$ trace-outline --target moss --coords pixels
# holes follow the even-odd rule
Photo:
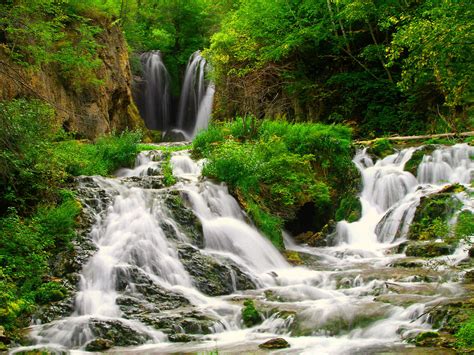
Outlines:
[[[389,140],[385,138],[380,138],[382,139],[376,139],[372,144],[369,149],[369,153],[379,158],[384,158],[389,155],[394,153],[394,149],[392,144]]]
[[[474,350],[474,315],[471,315],[471,318],[462,324],[459,329],[456,333],[455,336],[457,339],[456,345],[461,348],[466,349]]]
[[[357,195],[350,195],[343,198],[340,203],[339,207],[336,211],[335,216],[335,220],[338,221],[345,220],[349,222],[353,222],[359,220],[361,216],[362,210],[362,206],[359,199]]]
[[[165,185],[168,186],[174,185],[177,181],[173,174],[173,170],[170,162],[171,156],[170,152],[166,152],[163,157],[163,161],[161,165],[161,171],[164,177],[164,181],[163,179]]]
[[[444,255],[450,255],[453,251],[453,247],[445,243],[441,242],[411,242],[407,247],[405,252],[407,256],[424,257],[436,257]]]
[[[465,237],[474,235],[474,213],[468,210],[463,210],[459,215],[455,226],[455,230],[454,234],[457,239],[465,238]]]
[[[436,145],[426,145],[415,151],[410,159],[405,165],[404,170],[409,172],[413,174],[415,176],[417,176],[417,173],[418,167],[422,161],[424,156],[430,154],[436,149]]]
[[[416,212],[412,223],[410,226],[407,238],[413,240],[428,240],[440,238],[443,239],[447,237],[449,233],[449,229],[447,222],[453,215],[455,211],[461,207],[461,202],[452,196],[452,192],[456,191],[457,185],[453,185],[439,193],[422,198]]]
[[[244,307],[241,311],[242,319],[246,327],[251,327],[261,323],[263,321],[262,317],[255,307],[253,300],[248,300],[244,301]]]
[[[298,252],[288,250],[284,252],[284,256],[286,257],[287,261],[293,265],[299,265],[303,264],[303,262]]]

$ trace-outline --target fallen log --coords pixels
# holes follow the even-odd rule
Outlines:
[[[371,140],[367,140],[355,141],[356,144],[371,144],[377,141],[382,139],[392,141],[405,141],[416,140],[436,138],[454,138],[467,137],[474,136],[474,131],[468,131],[470,132],[454,133],[450,133],[434,134],[428,135],[406,136],[397,136],[377,138]]]

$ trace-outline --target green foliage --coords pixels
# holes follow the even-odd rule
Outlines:
[[[220,31],[212,36],[210,48],[204,53],[212,61],[217,88],[217,112],[227,118],[251,113],[258,117],[271,116],[287,117],[291,119],[321,121],[327,123],[349,123],[357,127],[357,133],[366,136],[398,133],[413,134],[426,131],[465,130],[472,126],[472,112],[469,120],[469,108],[472,104],[472,46],[469,39],[473,29],[471,18],[473,9],[467,1],[388,1],[344,0],[340,1],[310,0],[289,1],[241,0],[236,10],[224,17]]]
[[[244,306],[241,311],[242,319],[246,327],[251,327],[261,323],[263,321],[262,317],[259,313],[255,307],[253,300],[245,300],[244,302]]]
[[[352,164],[350,158],[350,129],[342,126],[327,126],[319,124],[290,124],[286,122],[270,121],[262,121],[259,125],[252,126],[252,118],[237,120],[231,123],[215,125],[200,133],[193,143],[195,155],[208,158],[203,171],[205,175],[225,181],[240,199],[245,208],[256,224],[275,246],[283,248],[281,230],[285,222],[295,219],[299,209],[306,204],[314,204],[315,214],[311,219],[324,221],[331,210],[332,198],[336,195],[335,188],[341,182],[346,182],[350,175]],[[351,182],[340,185],[345,187],[350,186]]]
[[[378,139],[374,142],[370,148],[370,152],[376,156],[380,158],[384,158],[389,155],[393,153],[394,151],[393,147],[390,141],[387,139],[381,138],[383,139]]]
[[[457,331],[455,335],[457,339],[457,341],[456,345],[459,347],[467,349],[470,348],[470,349],[474,348],[474,316],[470,316],[472,317],[467,321],[461,325],[460,329]]]
[[[164,177],[164,183],[167,187],[168,186],[174,185],[177,181],[173,174],[173,170],[170,162],[171,156],[170,152],[166,152],[161,167],[161,171]]]
[[[468,210],[465,210],[460,212],[457,219],[454,232],[456,239],[460,239],[471,236],[474,236],[474,213]]]
[[[97,139],[95,143],[69,140],[49,107],[38,101],[21,99],[9,101],[0,102],[0,288],[0,323],[9,331],[27,325],[29,321],[28,317],[38,304],[52,302],[62,299],[67,293],[59,283],[45,281],[51,277],[49,262],[59,252],[68,250],[71,241],[75,235],[76,219],[81,210],[81,205],[76,201],[74,193],[67,189],[71,176],[83,174],[95,174],[108,175],[121,166],[129,166],[133,161],[138,150],[137,146],[141,138],[141,132],[126,132],[104,136]]]
[[[338,221],[345,220],[351,223],[360,219],[362,211],[362,207],[360,201],[358,197],[354,195],[348,195],[342,199],[338,208],[335,214],[335,220]]]
[[[98,44],[95,37],[102,31],[99,27],[91,24],[91,19],[79,15],[67,1],[26,0],[16,0],[0,5],[0,31],[4,33],[7,41],[9,55],[16,61],[24,65],[37,68],[45,64],[55,65],[65,83],[78,92],[102,83],[95,73],[102,63],[98,56]]]

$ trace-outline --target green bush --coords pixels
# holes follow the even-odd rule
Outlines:
[[[262,322],[262,317],[255,307],[253,300],[245,300],[244,303],[244,307],[241,311],[242,319],[246,327],[251,327],[256,325]]]
[[[455,335],[457,339],[457,346],[463,348],[474,348],[474,316],[470,316],[472,317],[466,322],[462,324],[460,328],[456,333]]]
[[[281,231],[285,223],[296,218],[299,209],[306,204],[314,204],[315,214],[309,218],[314,222],[319,219],[324,223],[328,216],[337,189],[353,185],[350,177],[352,169],[350,143],[350,129],[343,126],[329,126],[318,124],[292,124],[285,122],[264,120],[257,127],[252,116],[244,119],[239,118],[232,122],[218,125],[213,125],[206,131],[201,132],[196,138],[193,144],[195,155],[208,158],[203,170],[204,175],[226,182],[237,195],[257,226],[278,248],[283,248]]]

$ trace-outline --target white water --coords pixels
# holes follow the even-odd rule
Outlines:
[[[171,162],[178,183],[170,189],[145,189],[129,185],[127,178],[154,175],[160,168],[160,151],[139,154],[135,169],[122,169],[117,174],[126,179],[94,178],[95,183],[104,190],[113,192],[113,201],[105,213],[97,215],[91,237],[99,249],[84,267],[75,301],[75,310],[71,316],[45,325],[32,327],[32,336],[39,347],[43,344],[61,349],[81,349],[95,337],[88,323],[92,320],[115,320],[149,337],[148,344],[138,348],[117,351],[140,353],[211,351],[255,351],[257,345],[276,336],[283,337],[292,345],[282,353],[329,354],[351,353],[355,350],[369,353],[374,349],[390,348],[401,344],[404,337],[430,327],[427,315],[423,315],[426,305],[435,305],[441,298],[457,295],[463,291],[455,284],[432,284],[416,281],[416,275],[394,278],[392,269],[386,266],[401,255],[384,255],[403,238],[421,196],[441,190],[449,169],[449,181],[469,182],[472,178],[474,148],[459,144],[451,148],[444,148],[441,155],[458,157],[447,161],[437,161],[438,151],[433,152],[433,162],[426,158],[429,166],[420,165],[421,181],[402,169],[414,150],[409,149],[374,163],[364,150],[353,159],[362,174],[364,187],[361,196],[363,210],[361,219],[355,223],[339,222],[335,247],[311,248],[294,244],[289,236],[284,237],[288,247],[314,257],[316,270],[291,266],[263,235],[251,225],[235,199],[229,194],[225,185],[213,183],[200,177],[203,162],[192,162],[187,152],[174,153]],[[174,344],[167,341],[166,335],[134,320],[126,319],[115,302],[122,292],[117,290],[117,272],[135,267],[158,285],[186,297],[194,308],[216,320],[213,334],[203,336],[199,342],[187,344]],[[205,241],[204,254],[231,259],[243,271],[252,276],[258,286],[257,290],[239,291],[230,296],[211,297],[204,295],[194,287],[192,278],[184,268],[176,252],[176,242],[167,236],[159,221],[166,221],[173,225],[179,241],[188,241],[162,203],[169,190],[178,190],[202,223]],[[243,297],[255,298],[262,309],[277,309],[291,313],[286,319],[268,314],[263,324],[250,328],[243,328],[240,317],[241,306],[232,301]],[[420,300],[405,308],[376,300],[376,296],[393,296],[390,286],[405,291],[408,296],[415,296],[418,289],[429,291],[426,296],[417,296]],[[448,262],[454,264],[467,256],[462,244]],[[472,201],[464,194],[459,195],[466,209],[473,209]],[[348,328],[331,331],[331,324],[350,324]],[[293,336],[294,324],[298,324],[302,336]],[[134,289],[131,279],[126,288]],[[433,185],[422,183],[426,181],[439,182]]]
[[[170,126],[170,77],[162,59],[160,51],[145,52],[141,56],[143,75],[145,79],[145,84],[142,101],[144,102],[140,106],[142,115],[148,128],[151,129],[166,131]]]
[[[215,88],[213,82],[208,82],[205,77],[208,65],[205,59],[200,55],[200,51],[196,51],[191,56],[188,62],[186,69],[182,87],[178,109],[177,122],[177,128],[189,133],[187,133],[191,139],[201,130],[207,128],[210,119]]]

